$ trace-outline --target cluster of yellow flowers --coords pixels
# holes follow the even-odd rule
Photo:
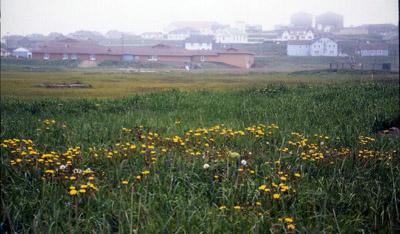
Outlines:
[[[260,165],[254,165],[254,153],[246,149],[236,152],[228,148],[226,142],[242,137],[252,138],[256,141],[262,142],[269,145],[280,126],[273,124],[268,125],[260,124],[247,127],[243,130],[236,130],[228,128],[222,124],[207,128],[189,129],[182,134],[169,137],[165,137],[158,133],[147,130],[141,125],[132,129],[122,128],[123,135],[119,141],[105,148],[88,147],[86,151],[80,147],[70,147],[64,152],[51,151],[41,152],[36,147],[33,141],[29,139],[5,139],[0,146],[11,153],[13,157],[10,161],[11,165],[17,168],[31,167],[41,171],[43,180],[54,181],[58,183],[66,183],[69,187],[68,194],[75,196],[79,194],[88,194],[100,190],[95,184],[101,184],[105,173],[100,171],[94,171],[89,168],[83,169],[83,155],[94,160],[109,160],[114,163],[121,162],[120,158],[140,156],[145,162],[140,172],[132,174],[134,179],[139,185],[144,177],[150,174],[151,166],[159,162],[164,164],[168,160],[158,160],[162,157],[168,158],[172,155],[180,155],[185,156],[188,162],[200,161],[209,176],[215,179],[213,183],[218,183],[223,180],[232,178],[232,174],[236,173],[238,182],[248,179],[254,182],[256,177],[261,178],[258,169]],[[265,200],[259,200],[255,204],[233,205],[230,210],[250,210],[250,206],[260,207],[264,201],[279,203],[289,199],[297,194],[296,188],[299,178],[304,177],[298,171],[283,169],[284,157],[288,158],[299,157],[300,161],[320,162],[328,160],[332,164],[338,159],[355,155],[357,159],[364,160],[372,159],[383,160],[391,160],[398,151],[382,152],[377,150],[342,148],[330,148],[329,143],[341,138],[315,134],[309,139],[297,132],[292,132],[284,144],[269,146],[280,153],[280,160],[265,161],[265,165],[269,165],[269,169],[276,170],[276,174],[272,173],[262,180],[257,180],[255,192]],[[292,218],[288,217],[280,220],[285,223],[287,230],[296,230]],[[362,146],[375,141],[375,138],[360,136],[359,139]],[[47,127],[58,123],[54,120],[47,119],[42,121]],[[133,183],[125,179],[120,182],[123,187]],[[218,210],[228,210],[227,206],[221,205]],[[219,168],[212,167],[219,162],[223,162]],[[257,215],[262,216],[264,211],[259,209]],[[181,121],[177,121],[173,124],[178,125]]]

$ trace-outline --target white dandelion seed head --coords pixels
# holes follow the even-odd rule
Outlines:
[[[82,170],[80,169],[75,169],[74,168],[73,173],[77,174],[81,174],[82,172]]]

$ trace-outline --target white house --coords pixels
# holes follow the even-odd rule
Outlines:
[[[199,33],[199,31],[191,28],[184,28],[186,29],[181,29],[172,31],[167,34],[167,40],[172,40],[181,41],[185,40],[192,35],[198,35]]]
[[[338,44],[331,38],[325,36],[321,36],[323,37],[316,38],[311,45],[310,55],[313,56],[338,56]]]
[[[226,29],[218,30],[215,37],[217,43],[230,44],[244,43],[248,43],[248,37],[247,33],[245,33],[236,28],[224,28]]]
[[[1,48],[1,57],[9,56],[9,52],[4,48]]]
[[[13,51],[13,55],[18,58],[32,58],[32,54],[31,51],[25,48],[21,47],[18,48],[14,50]]]
[[[287,48],[287,55],[290,56],[309,56],[310,54],[310,47],[312,43],[312,41],[310,40],[295,40],[293,41],[288,41]]]
[[[246,24],[247,26],[246,22],[242,21],[236,21],[235,24],[235,28],[239,29],[241,32],[245,33],[246,31]]]
[[[362,56],[388,56],[389,54],[389,50],[388,52],[389,47],[388,44],[382,43],[362,43],[361,45],[360,43],[357,53]]]
[[[332,39],[328,37],[320,37],[310,41],[312,40],[304,40],[288,41],[287,48],[287,55],[290,56],[338,56],[338,44]]]
[[[212,50],[213,42],[214,41],[213,36],[198,35],[195,35],[191,36],[185,40],[185,49],[190,50]]]
[[[142,39],[155,40],[160,40],[164,39],[164,34],[160,32],[146,32],[141,35]]]
[[[278,34],[277,41],[281,41],[298,40],[313,40],[314,38],[314,34],[312,30],[308,30],[300,29],[298,30],[285,30]]]

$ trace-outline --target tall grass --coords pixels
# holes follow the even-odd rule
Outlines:
[[[181,91],[175,89],[163,92],[136,95],[129,97],[109,99],[36,99],[1,98],[1,182],[2,212],[1,227],[3,232],[27,232],[46,233],[60,232],[183,233],[187,232],[230,233],[300,232],[305,233],[336,232],[371,232],[394,233],[399,230],[400,167],[399,162],[399,138],[386,136],[376,131],[376,124],[383,120],[395,120],[399,111],[398,89],[392,83],[351,81],[346,83],[321,85],[304,83],[299,85],[272,84],[229,91]],[[62,166],[70,159],[72,164],[62,170],[59,165],[45,157],[47,163],[38,161],[44,154],[58,155]],[[87,188],[86,192],[70,195],[72,185],[78,187],[89,182],[98,189]],[[89,167],[93,171],[87,174],[77,173],[73,169],[84,170]],[[39,154],[20,155],[29,148]],[[282,191],[281,183],[288,186],[287,191]],[[272,190],[265,192],[262,184]],[[33,144],[22,140],[32,140]]]

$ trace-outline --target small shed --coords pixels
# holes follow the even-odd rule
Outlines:
[[[30,50],[22,47],[20,47],[14,50],[13,51],[13,55],[18,58],[32,58],[32,54]]]

